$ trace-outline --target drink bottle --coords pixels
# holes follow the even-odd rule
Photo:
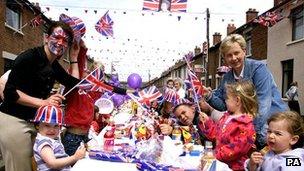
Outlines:
[[[107,126],[106,131],[104,135],[104,145],[103,147],[105,151],[112,151],[114,147],[114,132],[111,126]]]

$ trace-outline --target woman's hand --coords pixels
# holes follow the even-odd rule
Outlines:
[[[83,42],[83,40],[80,40],[80,42],[74,41],[71,47],[70,46],[69,60],[73,62],[76,62],[78,58],[78,56],[80,49],[80,44],[84,43]]]
[[[65,97],[60,94],[54,94],[49,97],[49,98],[45,100],[46,102],[45,106],[46,105],[50,105],[59,106],[61,105],[63,100],[65,100]]]

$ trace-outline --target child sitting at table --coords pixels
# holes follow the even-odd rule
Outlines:
[[[209,140],[216,141],[215,154],[215,158],[227,164],[233,170],[244,170],[244,163],[247,158],[248,160],[248,153],[254,148],[255,136],[256,136],[253,123],[253,119],[258,111],[258,104],[257,99],[256,92],[252,83],[247,81],[238,82],[231,84],[227,84],[226,87],[227,95],[226,100],[227,110],[217,122],[211,119],[204,113],[200,113],[200,119],[199,128],[206,136]]]
[[[80,159],[85,158],[86,150],[84,146],[80,146],[74,155],[69,156],[65,153],[63,145],[59,138],[60,130],[62,125],[63,113],[62,109],[58,107],[48,105],[50,106],[43,106],[38,109],[34,118],[33,122],[38,124],[37,128],[38,132],[34,145],[33,149],[34,153],[34,157],[37,164],[37,170],[47,170],[60,169],[65,171],[70,170],[70,166]]]
[[[245,166],[246,170],[254,171],[267,170],[273,170],[277,171],[280,170],[289,171],[300,170],[301,167],[303,171],[304,159],[303,139],[304,137],[304,124],[301,116],[294,112],[286,111],[287,112],[278,113],[272,116],[268,120],[267,141],[269,151],[264,155],[260,152],[253,152],[251,156],[250,161],[247,160]],[[292,160],[288,166],[288,159]]]

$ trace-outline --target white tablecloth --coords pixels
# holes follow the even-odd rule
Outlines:
[[[127,163],[113,162],[97,160],[92,159],[88,158],[85,158],[78,161],[77,162],[73,167],[71,170],[72,171],[102,171],[100,170],[106,171],[110,170],[111,171],[138,171],[137,167],[136,169],[136,164],[132,163]]]

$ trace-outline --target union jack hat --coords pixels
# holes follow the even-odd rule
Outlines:
[[[189,105],[193,105],[193,103],[187,99],[185,98],[180,98],[175,101],[177,102],[175,102],[173,107],[172,110],[173,111],[179,106],[185,104]]]
[[[80,38],[84,35],[86,31],[86,27],[84,23],[80,18],[76,17],[69,17],[69,16],[65,14],[61,14],[59,17],[59,20],[62,21],[67,24],[72,28],[74,35],[74,36],[76,40],[80,40]]]
[[[50,105],[46,105],[48,106],[42,106],[37,110],[36,115],[33,121],[31,122],[39,123],[41,122],[53,124],[63,125],[63,110],[59,107],[54,106]]]

